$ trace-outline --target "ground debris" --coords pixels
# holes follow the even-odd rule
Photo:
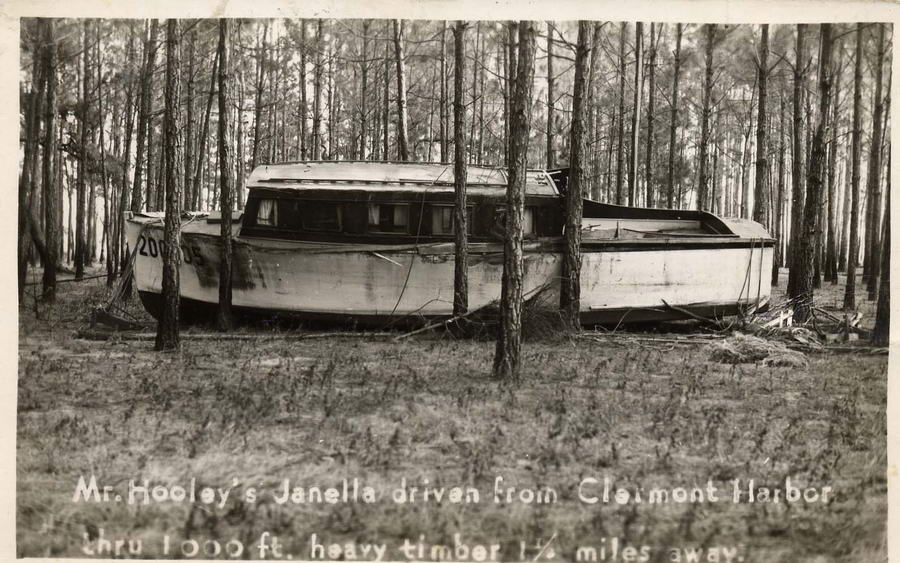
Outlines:
[[[708,344],[707,349],[712,360],[724,363],[760,363],[767,366],[788,367],[806,367],[808,363],[803,353],[791,349],[785,344],[777,340],[767,339],[757,336],[735,332],[730,337]]]

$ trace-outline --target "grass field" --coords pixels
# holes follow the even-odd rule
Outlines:
[[[282,558],[373,559],[383,545],[382,560],[450,558],[456,560],[569,561],[700,561],[886,561],[886,356],[855,354],[810,354],[805,368],[714,363],[704,341],[685,345],[624,337],[605,343],[589,339],[546,336],[525,343],[525,378],[517,385],[500,385],[489,378],[494,343],[427,333],[406,339],[341,336],[303,340],[185,341],[179,353],[153,353],[151,342],[78,340],[73,335],[106,292],[101,283],[63,284],[59,305],[36,318],[30,301],[20,308],[17,452],[17,555],[86,557],[106,547],[122,556],[153,558],[224,558],[242,548],[239,557],[260,558],[259,544],[276,536]],[[832,487],[827,503],[799,501],[760,502],[759,487],[784,489],[786,478],[803,489]],[[94,475],[100,500],[74,501],[80,476],[89,484]],[[604,480],[631,493],[626,503],[602,499]],[[129,490],[130,480],[156,487],[157,499],[144,504],[141,490]],[[744,491],[754,479],[756,502],[743,495],[733,503],[734,479]],[[354,481],[377,497],[372,503],[352,499]],[[397,503],[403,481],[417,490],[414,502]],[[707,495],[704,502],[676,502],[680,490]],[[838,303],[840,288],[826,287],[819,303]],[[667,503],[647,501],[653,487],[671,494]],[[192,478],[197,498],[177,501],[182,486],[190,491]],[[312,487],[338,487],[318,502]],[[281,504],[286,479],[299,491]],[[720,494],[712,503],[706,487],[710,479]],[[456,504],[453,486],[472,502]],[[872,305],[864,302],[865,322],[872,323]],[[220,488],[209,504],[203,487]]]

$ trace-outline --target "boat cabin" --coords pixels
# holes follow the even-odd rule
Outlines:
[[[305,162],[258,166],[248,179],[249,196],[244,211],[241,235],[249,237],[329,242],[378,242],[390,244],[448,242],[454,239],[454,176],[452,164],[438,164],[340,161],[336,162]],[[506,209],[507,175],[503,169],[469,166],[467,173],[467,219],[469,238],[472,242],[494,242],[502,240]],[[562,225],[559,191],[550,176],[544,170],[529,170],[526,174],[524,228],[525,239],[560,236]]]

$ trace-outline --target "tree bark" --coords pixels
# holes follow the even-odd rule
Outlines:
[[[580,329],[581,245],[581,227],[583,211],[583,188],[585,181],[584,159],[585,123],[587,106],[586,102],[589,85],[586,77],[592,56],[590,44],[591,38],[591,23],[583,20],[579,22],[576,50],[569,165],[569,173],[565,198],[565,218],[564,247],[560,293],[560,308],[563,319],[571,331]]]
[[[403,20],[395,19],[393,23],[395,58],[397,85],[398,137],[398,156],[401,161],[409,161],[407,113],[407,100],[403,37],[404,24]]]
[[[850,211],[849,246],[849,253],[847,261],[847,276],[843,306],[845,310],[856,310],[856,273],[859,251],[859,195],[860,173],[861,139],[860,123],[861,117],[862,73],[863,37],[864,24],[858,23],[856,27],[856,39],[854,81],[852,136],[851,141],[851,183],[850,188],[852,193]]]
[[[667,190],[667,207],[671,209],[674,208],[675,185],[675,165],[676,137],[678,122],[678,102],[679,84],[681,60],[681,46],[683,30],[683,24],[676,24],[676,46],[674,56],[674,67],[671,106],[668,167]]]
[[[307,22],[304,18],[300,23],[301,27],[301,45],[299,70],[300,74],[299,78],[300,86],[300,159],[306,161],[308,152],[308,111],[307,88],[307,76],[306,72],[307,60]]]
[[[201,128],[197,153],[197,164],[194,171],[193,186],[192,191],[197,199],[197,208],[200,208],[201,182],[204,165],[209,159],[207,147],[209,134],[211,110],[216,88],[216,77],[220,63],[218,50],[215,55],[211,72],[205,112]],[[251,171],[255,166],[255,150],[257,147],[258,130],[256,128],[254,138],[254,160],[251,164]],[[259,114],[255,115],[258,119]]]
[[[135,160],[135,171],[131,201],[131,211],[138,214],[144,206],[142,198],[142,174],[146,165],[148,185],[150,181],[149,173],[150,167],[147,145],[149,138],[152,75],[155,63],[158,35],[158,21],[154,19],[150,24],[150,34],[144,43],[143,54],[144,63],[141,77]],[[76,247],[78,246],[76,235]]]
[[[312,148],[312,160],[319,160],[321,156],[321,148],[322,144],[321,133],[322,103],[322,96],[323,92],[322,83],[324,69],[323,60],[323,38],[324,32],[322,19],[317,20],[315,51],[314,76],[314,99],[313,103],[314,109],[313,115]]]
[[[554,167],[556,160],[554,138],[554,124],[555,82],[553,61],[554,57],[553,51],[554,47],[554,42],[553,38],[554,30],[553,22],[547,21],[547,112],[546,135],[546,167],[549,169]]]
[[[805,206],[807,210],[821,210],[823,193],[826,181],[826,137],[828,124],[832,82],[831,70],[832,46],[832,24],[822,24],[820,28],[821,42],[819,80],[819,108],[815,132],[812,142]],[[818,213],[809,212],[804,214],[803,230],[799,238],[797,269],[798,281],[796,299],[794,303],[794,317],[796,322],[803,323],[809,318],[814,296],[814,262],[816,250],[816,240],[819,228]]]
[[[882,97],[883,83],[884,49],[885,35],[884,24],[878,23],[875,57],[875,99],[873,111],[873,121],[872,139],[870,145],[868,180],[869,189],[867,230],[869,243],[866,252],[868,259],[869,269],[867,283],[868,296],[870,300],[875,300],[877,296],[880,255],[879,242],[881,215],[881,173],[882,129],[884,109],[884,101]]]
[[[697,210],[707,210],[708,206],[707,197],[708,169],[709,120],[711,108],[711,94],[713,78],[713,69],[714,42],[717,24],[704,24],[706,38],[705,55],[706,66],[703,93],[701,129],[699,173],[697,197]]]
[[[792,298],[799,296],[797,288],[798,278],[796,271],[798,267],[797,263],[799,239],[802,228],[804,213],[804,194],[802,177],[804,168],[803,161],[803,117],[802,112],[805,68],[805,48],[804,44],[806,24],[797,24],[796,59],[794,65],[793,98],[792,155],[792,189],[791,198],[792,202],[790,228],[790,242],[788,252],[790,270],[788,282],[788,296]]]
[[[40,22],[42,27],[42,44],[43,71],[46,82],[46,100],[44,106],[44,155],[42,161],[42,193],[44,217],[44,235],[47,252],[47,260],[43,265],[42,290],[42,299],[50,304],[56,301],[56,270],[59,262],[58,247],[59,232],[57,229],[59,210],[57,206],[61,185],[56,180],[54,165],[58,167],[61,156],[57,151],[56,141],[57,79],[57,47],[55,38],[54,19],[42,18]]]
[[[366,160],[367,135],[368,123],[368,109],[367,105],[368,91],[368,43],[371,21],[367,19],[363,21],[363,34],[361,72],[360,101],[360,120],[359,143],[359,160]]]
[[[768,140],[766,115],[767,107],[767,93],[769,28],[768,24],[762,24],[761,29],[761,36],[759,48],[758,75],[758,86],[759,90],[756,141],[756,161],[753,220],[764,225],[768,223],[768,211],[766,191],[766,180],[768,176]]]
[[[448,136],[449,118],[447,76],[447,55],[446,38],[448,27],[448,23],[445,19],[442,24],[441,39],[440,68],[441,77],[440,82],[440,98],[439,111],[440,117],[439,121],[440,137],[440,162],[445,163],[449,162],[449,141]]]
[[[87,146],[88,130],[87,123],[89,84],[89,21],[84,19],[83,26],[82,80],[81,113],[78,123],[79,127],[78,133],[80,150],[78,164],[78,172],[76,202],[76,224],[75,233],[76,237],[75,258],[75,280],[83,279],[85,264],[88,258],[87,246],[85,209],[87,165]]]
[[[838,284],[837,255],[837,228],[836,224],[837,218],[838,197],[837,182],[837,165],[839,118],[839,99],[842,69],[843,65],[843,48],[838,48],[838,60],[835,71],[832,108],[831,137],[828,158],[828,187],[827,230],[825,250],[824,270],[825,280],[833,284]]]
[[[630,141],[628,171],[628,204],[632,206],[636,205],[637,177],[639,157],[640,119],[640,114],[642,94],[643,48],[643,22],[637,22],[635,32],[635,65],[633,95],[633,103],[631,121],[631,137]]]
[[[265,83],[265,67],[267,46],[266,41],[268,33],[268,22],[263,24],[263,36],[261,41],[257,38],[257,67],[255,89],[254,116],[253,142],[251,150],[251,162],[250,171],[254,170],[257,166],[260,147],[260,131],[262,115],[262,93]],[[214,71],[211,76],[210,83],[211,85],[207,104],[207,108],[211,107],[214,89],[213,85],[216,80],[216,71],[214,62]],[[201,145],[205,136],[201,133]],[[218,61],[218,51],[215,59]],[[200,151],[201,155],[205,151]]]
[[[873,343],[879,346],[888,346],[890,341],[890,271],[891,237],[890,214],[891,189],[887,190],[885,205],[886,210],[882,237],[883,243],[881,247],[881,279],[876,310],[876,319],[873,331]],[[891,187],[891,167],[890,144],[888,144],[887,185]]]
[[[646,206],[652,208],[656,204],[653,167],[654,133],[655,78],[655,69],[657,44],[655,23],[651,22],[650,29],[650,36],[649,59],[648,69],[649,75],[649,85],[647,115],[647,140],[645,174],[646,190]]]
[[[188,182],[192,177],[193,151],[193,136],[194,115],[193,111],[194,101],[193,91],[194,75],[194,58],[196,38],[196,29],[192,27],[188,34],[188,65],[186,85],[186,97],[185,101],[186,111],[184,146],[184,178],[185,182],[184,195],[184,210],[194,210],[195,199]]]
[[[504,244],[504,267],[502,281],[500,312],[501,317],[499,325],[493,365],[493,374],[496,379],[518,381],[521,375],[522,310],[523,300],[523,233],[524,195],[526,178],[528,138],[530,134],[536,22],[524,21],[519,23],[518,54],[515,89],[512,97],[507,197],[506,210],[506,234]]]
[[[178,82],[177,78],[179,30],[175,19],[168,19],[166,33],[166,64],[164,120],[166,193],[165,234],[165,245],[163,249],[162,296],[163,305],[158,324],[155,345],[157,351],[177,349],[179,345],[179,310],[180,294],[179,273],[180,251],[180,207],[181,199],[179,178],[176,169],[176,149],[177,127],[176,113],[178,109]]]
[[[226,41],[228,30],[228,19],[222,18],[219,21],[218,62],[218,155],[220,191],[221,226],[220,233],[222,247],[219,268],[219,290],[217,316],[217,327],[224,332],[233,328],[232,304],[232,271],[233,255],[231,223],[232,219],[233,199],[227,139],[228,127],[227,119],[228,113],[228,86],[229,82],[228,51]]]
[[[615,203],[622,206],[625,202],[623,189],[624,185],[624,117],[625,110],[624,103],[626,72],[625,51],[627,27],[627,23],[622,21],[620,31],[619,54],[619,91],[618,100],[619,104],[618,111],[617,147],[616,152],[616,180]]]
[[[459,20],[454,29],[454,56],[455,60],[454,73],[454,186],[455,193],[454,220],[455,253],[453,314],[457,317],[466,313],[468,309],[468,278],[467,263],[468,249],[466,203],[467,159],[467,141],[465,136],[466,126],[466,113],[464,100],[465,80],[465,38],[467,23]]]

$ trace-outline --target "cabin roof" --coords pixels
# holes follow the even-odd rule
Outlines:
[[[260,187],[271,189],[303,190],[346,189],[370,191],[399,190],[421,192],[452,192],[454,188],[453,164],[393,162],[346,161],[305,161],[262,165],[254,169],[247,181],[247,188]],[[467,169],[467,187],[485,195],[504,195],[507,184],[507,175],[505,169],[470,165]],[[526,176],[525,195],[558,197],[559,193],[549,175],[544,170],[528,170]]]

